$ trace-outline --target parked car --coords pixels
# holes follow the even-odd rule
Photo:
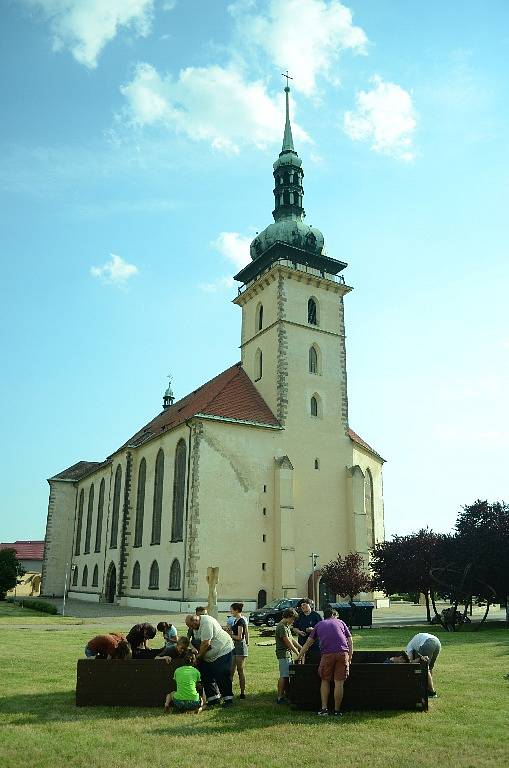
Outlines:
[[[266,625],[272,627],[281,620],[283,611],[289,608],[297,609],[297,607],[304,598],[286,598],[271,601],[266,605],[250,613],[248,621],[256,626]]]

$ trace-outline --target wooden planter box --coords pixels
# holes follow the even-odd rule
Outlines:
[[[121,706],[144,707],[163,707],[167,693],[174,688],[173,676],[175,665],[159,659],[127,660],[100,660],[92,659],[78,659],[77,666],[76,706]]]
[[[414,662],[406,664],[384,664],[385,659],[398,653],[398,651],[354,651],[349,676],[345,683],[342,710],[403,710],[428,711],[427,676],[428,666],[427,662]],[[320,690],[320,681],[317,664],[291,665],[290,674],[289,701],[293,708],[318,711],[321,707]],[[333,685],[331,685],[331,696],[328,709],[334,709],[333,694]]]

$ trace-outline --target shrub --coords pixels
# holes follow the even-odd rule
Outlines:
[[[36,611],[53,615],[57,615],[58,613],[57,607],[47,601],[39,600],[30,600],[17,599],[11,601],[21,607]]]

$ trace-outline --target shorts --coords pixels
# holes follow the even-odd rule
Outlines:
[[[429,670],[432,670],[439,654],[441,649],[441,644],[438,638],[428,638],[418,650],[419,656],[427,656],[429,659]]]
[[[337,653],[329,653],[321,655],[320,663],[318,669],[318,674],[322,680],[330,680],[334,677],[334,681],[340,682],[346,680],[349,674],[349,656],[348,652],[339,652]]]
[[[174,708],[181,711],[192,711],[198,709],[202,706],[201,700],[183,700],[173,699]]]
[[[280,658],[278,660],[279,670],[279,674],[281,678],[289,678],[290,674],[289,666],[292,662],[292,658]]]
[[[247,644],[244,639],[239,641],[234,641],[234,645],[233,654],[234,657],[248,657],[248,648]]]

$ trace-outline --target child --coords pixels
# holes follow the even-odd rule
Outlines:
[[[197,714],[202,711],[203,705],[203,695],[201,691],[200,674],[196,667],[196,657],[194,653],[188,651],[184,658],[184,664],[176,669],[173,677],[176,686],[176,690],[169,693],[166,698],[165,705],[165,709],[168,710],[172,702],[176,711],[184,712],[187,711],[192,711]]]
[[[277,704],[283,704],[287,702],[285,696],[289,683],[289,667],[292,662],[292,653],[299,654],[301,649],[300,645],[294,641],[292,637],[291,626],[298,616],[297,612],[293,609],[286,609],[283,612],[281,621],[277,624],[275,633],[276,643],[275,649],[279,667],[279,677],[277,687]]]
[[[170,623],[166,622],[159,622],[157,625],[157,630],[162,633],[165,641],[166,649],[174,648],[177,642],[178,637],[176,627]]]

